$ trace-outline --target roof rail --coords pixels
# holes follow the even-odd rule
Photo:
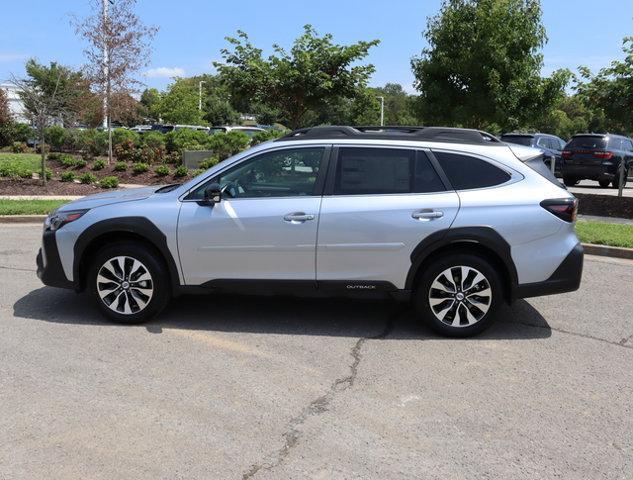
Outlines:
[[[485,144],[503,144],[494,136],[481,130],[446,127],[398,126],[320,126],[295,130],[275,141],[319,139],[372,139],[395,140],[421,140],[433,142],[452,143]]]

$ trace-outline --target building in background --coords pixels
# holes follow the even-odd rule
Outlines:
[[[0,84],[0,88],[2,88],[6,92],[9,103],[9,107],[14,121],[21,123],[29,123],[24,104],[18,93],[18,89],[13,85],[4,83],[6,84]]]

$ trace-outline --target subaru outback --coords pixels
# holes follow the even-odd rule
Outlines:
[[[47,285],[88,292],[104,315],[115,322],[138,323],[155,317],[174,296],[189,293],[229,292],[250,294],[388,297],[412,302],[421,319],[442,334],[461,337],[476,334],[491,324],[502,301],[572,291],[579,287],[584,254],[573,229],[578,203],[544,165],[541,151],[516,145],[511,147],[483,131],[434,127],[341,127],[304,128],[244,151],[183,184],[110,192],[89,196],[61,207],[45,220],[42,248],[37,258],[38,276]]]

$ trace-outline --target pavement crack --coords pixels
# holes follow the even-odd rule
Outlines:
[[[503,322],[506,323],[513,323],[518,324],[529,327],[554,331],[561,333],[583,338],[597,341],[609,344],[615,346],[629,349],[633,349],[633,345],[627,345],[627,342],[632,339],[633,339],[633,335],[628,337],[624,338],[618,342],[609,340],[591,335],[587,334],[584,334],[554,327],[535,324],[527,322]]]
[[[327,392],[315,399],[302,410],[300,414],[291,419],[286,430],[282,435],[284,442],[281,448],[269,456],[272,460],[260,462],[252,465],[242,476],[242,480],[249,480],[262,471],[270,471],[283,463],[291,451],[297,444],[301,436],[301,427],[308,418],[322,414],[328,411],[330,405],[336,394],[344,391],[352,387],[357,377],[360,364],[362,360],[362,347],[369,340],[377,340],[386,338],[393,330],[396,320],[404,310],[400,308],[395,314],[390,315],[382,331],[376,335],[359,338],[351,349],[350,354],[352,361],[349,367],[349,373],[334,380]]]
[[[33,269],[22,268],[16,267],[0,266],[0,269],[10,270],[19,271],[30,272],[34,272],[37,270]]]

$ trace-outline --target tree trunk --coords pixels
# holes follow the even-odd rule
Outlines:
[[[44,131],[43,122],[41,122],[38,129],[39,133],[39,144],[41,156],[41,163],[40,178],[42,185],[46,185],[47,180],[46,175],[46,147],[44,139]]]

